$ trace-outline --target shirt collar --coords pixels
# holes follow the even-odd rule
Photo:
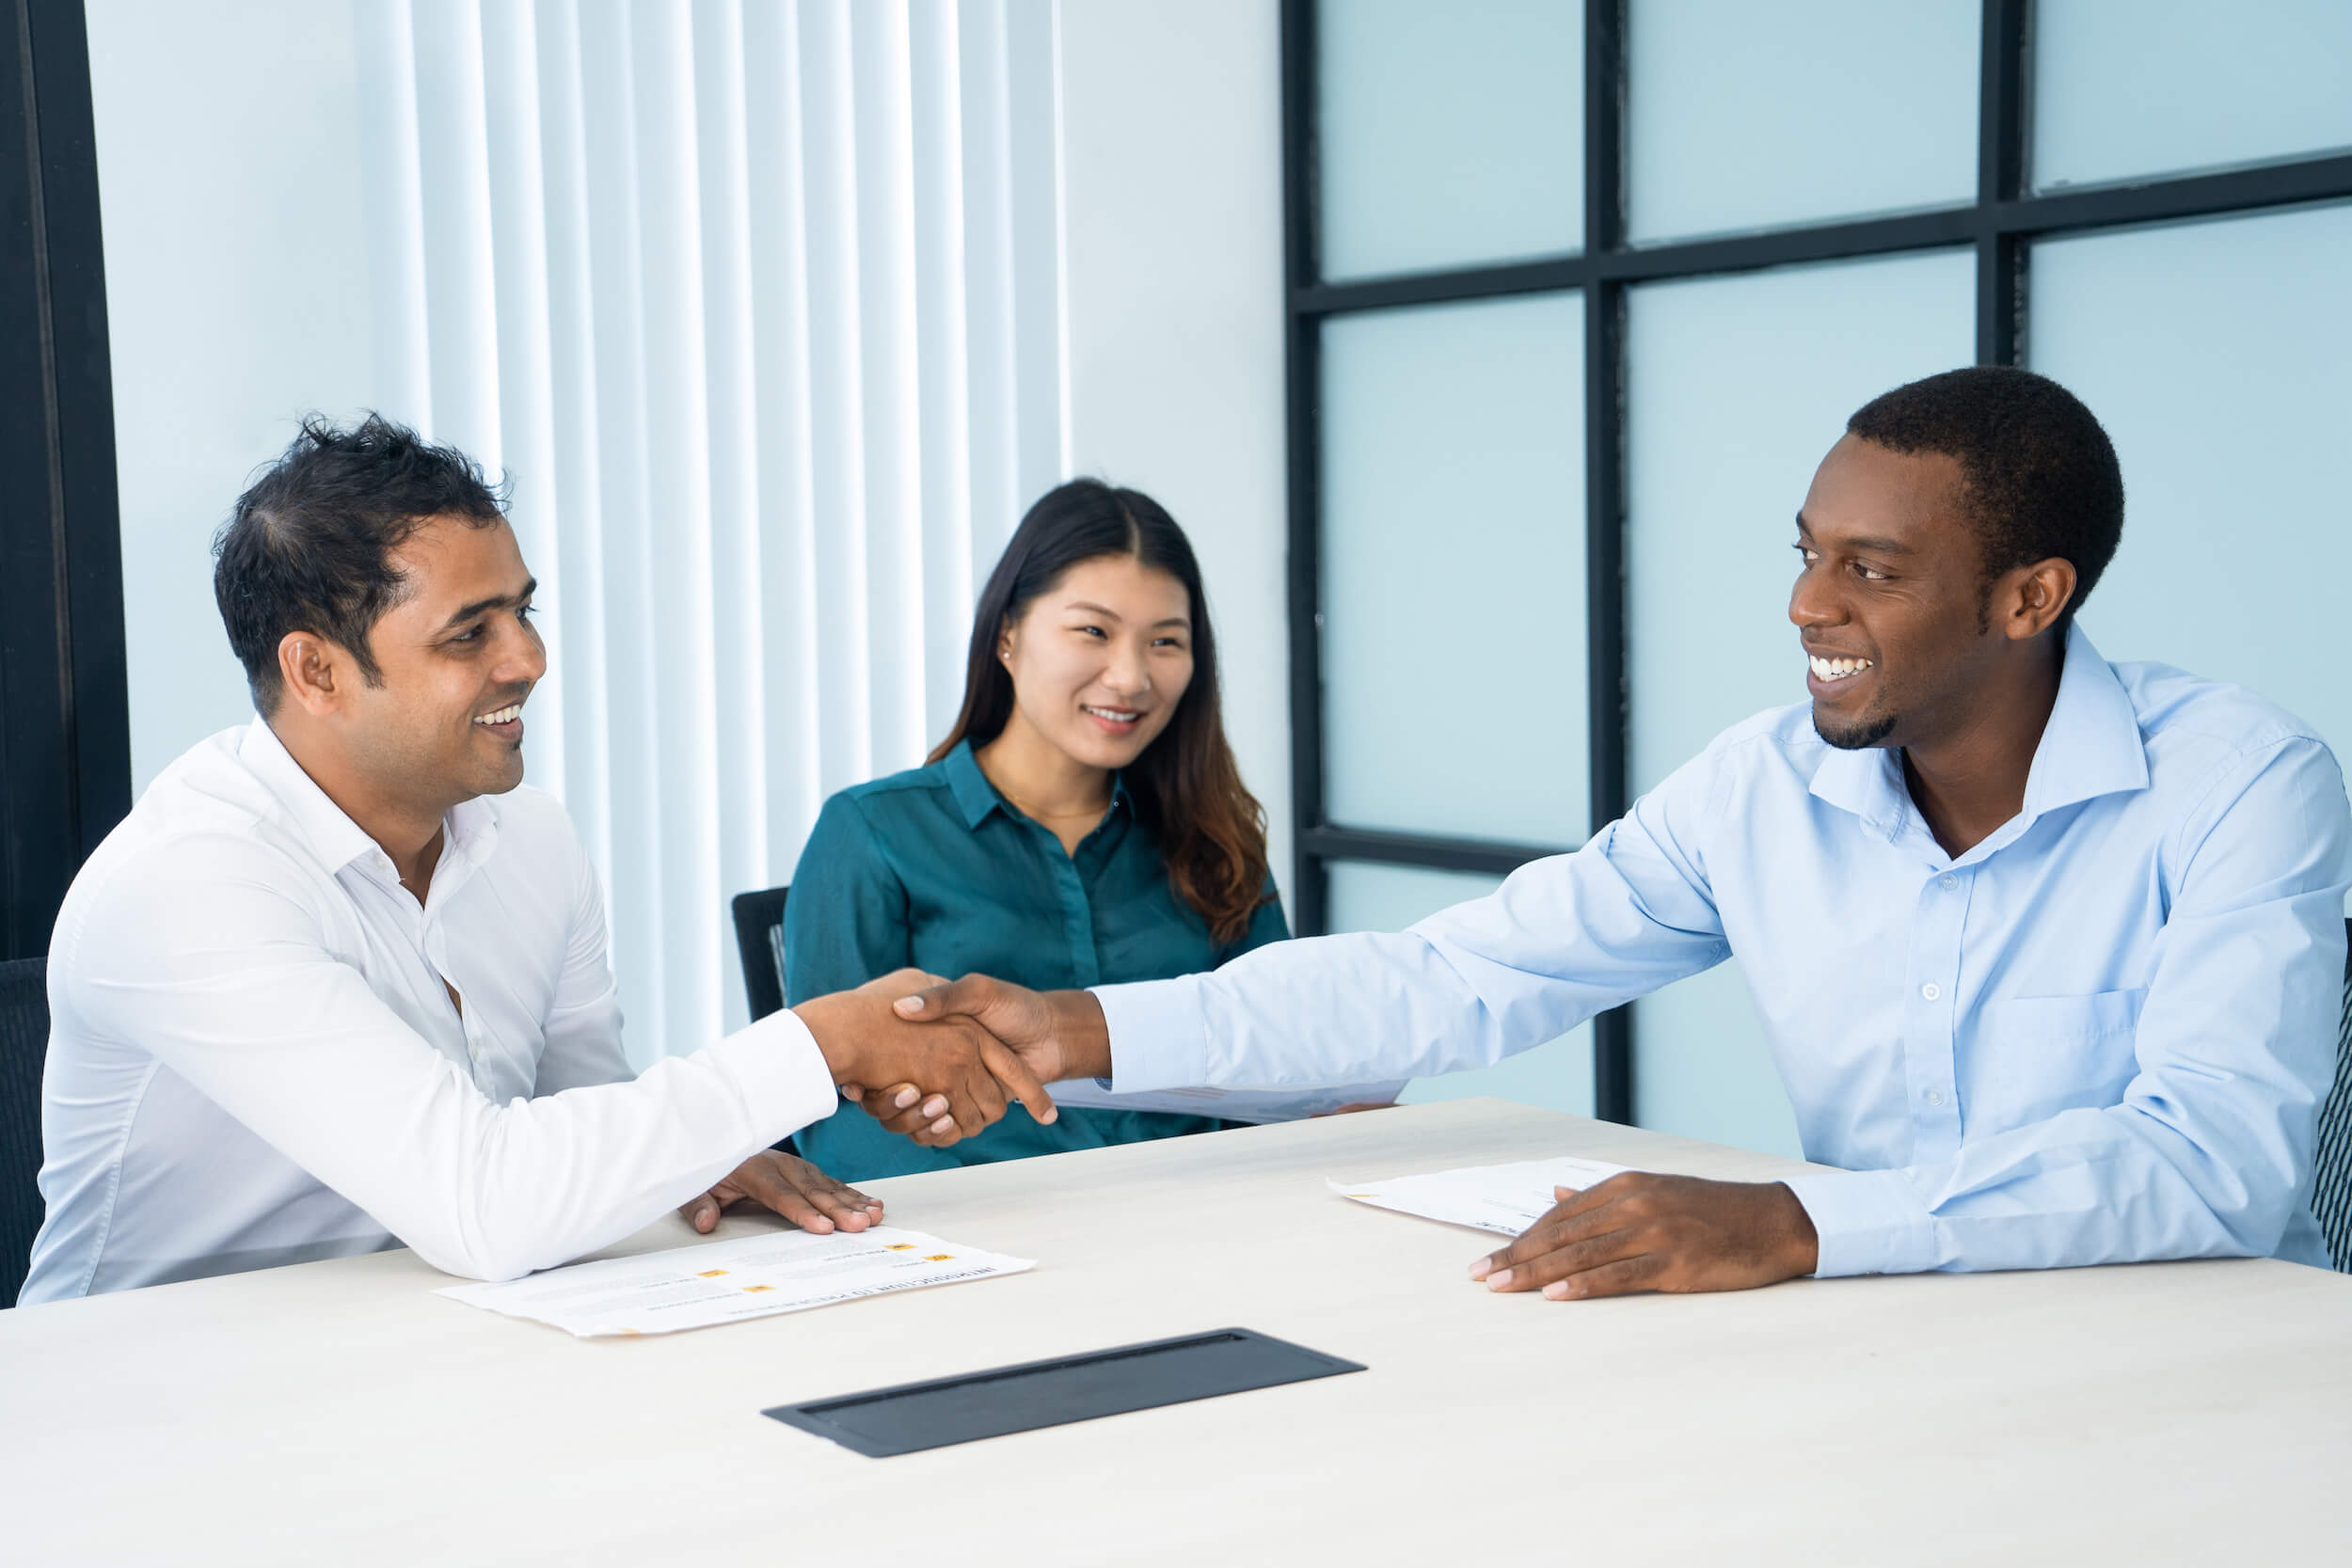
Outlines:
[[[2037,748],[2026,788],[2022,823],[2063,806],[2108,794],[2148,787],[2149,772],[2136,709],[2113,669],[2099,654],[2078,625],[2069,627],[2058,696]],[[1851,812],[1892,838],[1914,813],[1897,752],[1883,747],[1832,752],[1816,771],[1810,793],[1830,804]]]
[[[976,830],[992,811],[1002,810],[1012,816],[1014,810],[991,782],[977,762],[971,741],[967,738],[961,741],[939,764],[968,829]],[[1129,800],[1122,771],[1112,774],[1112,805],[1115,810]]]
[[[278,798],[293,826],[330,872],[338,872],[354,862],[381,853],[380,847],[326,796],[289,752],[263,718],[256,716],[238,746],[240,761]]]
[[[292,824],[331,874],[358,863],[395,882],[398,877],[383,848],[333,801],[292,756],[264,719],[256,716],[239,743],[239,759],[280,800]],[[460,862],[475,863],[485,858],[496,840],[497,810],[487,798],[474,798],[453,807],[444,819],[444,847],[436,875]]]

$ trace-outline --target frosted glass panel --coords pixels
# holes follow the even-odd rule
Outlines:
[[[1589,1024],[1489,1068],[1412,1082],[1399,1099],[1408,1103],[1491,1095],[1581,1116],[1593,1115],[1592,1030]],[[1329,912],[1332,930],[1401,930],[1441,909],[1492,893],[1502,879],[1475,874],[1361,863],[1336,863],[1329,867]]]
[[[1548,0],[1342,0],[1318,7],[1321,269],[1327,278],[1437,268],[1575,250],[1582,242],[1581,7]]]
[[[1971,362],[1974,340],[1972,256],[1964,250],[1638,286],[1629,292],[1628,319],[1627,549],[1631,786],[1648,790],[1727,726],[1766,708],[1806,700],[1800,643],[1785,611],[1796,570],[1794,520],[1817,467],[1862,403],[1903,382]]]
[[[2346,431],[2352,431],[2352,210],[2342,206],[2043,244],[2033,251],[2031,366],[2074,389],[2102,420],[2117,446],[2127,490],[2126,522],[2118,556],[2081,610],[2080,625],[2110,660],[2153,659],[2248,687],[2315,725],[2341,758],[2352,758],[2352,680],[2346,680],[2345,596],[2352,578],[2352,486],[2345,483]]]
[[[1646,791],[1731,724],[1765,708],[1806,701],[1797,634],[1785,614],[1795,568],[1793,521],[1817,467],[1855,408],[1893,385],[1969,362],[1973,347],[1973,260],[1965,251],[1821,265],[1634,288],[1629,296],[1628,550],[1631,784]],[[1737,959],[1636,1004],[1636,1114],[1641,1125],[1747,1148],[1796,1153],[1795,1125]]]
[[[2343,0],[2264,0],[2258,5],[2216,6],[2212,0],[2035,0],[2031,172],[2036,188],[2108,182],[2138,176],[2238,166],[2352,147],[2352,5]]]
[[[1968,202],[1977,192],[1979,0],[1632,0],[1628,8],[1628,216],[1629,236],[1641,242]]]
[[[1327,805],[1334,821],[1353,826],[1573,846],[1588,832],[1581,296],[1563,294],[1371,313],[1330,320],[1323,332],[1323,673]]]

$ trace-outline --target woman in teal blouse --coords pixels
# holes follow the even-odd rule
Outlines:
[[[1146,495],[1079,480],[1052,490],[1029,510],[984,588],[977,610],[961,716],[926,766],[840,792],[826,803],[791,881],[784,925],[787,1003],[844,990],[905,966],[951,976],[978,971],[1042,990],[1152,979],[1202,971],[1289,934],[1268,873],[1263,811],[1244,786],[1222,729],[1214,640],[1194,552],[1173,519]],[[803,1154],[845,1182],[1217,1129],[1214,1117],[1064,1106],[1053,1125],[1040,1125],[1016,1104],[995,1127],[940,1149],[895,1136],[853,1105],[795,1135]]]

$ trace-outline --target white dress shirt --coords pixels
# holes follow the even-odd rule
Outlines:
[[[2344,896],[2352,880],[2352,822],[2337,761],[2308,726],[2248,692],[2155,664],[2108,665],[2077,626],[2017,816],[1958,857],[1943,850],[1910,798],[1898,752],[1830,749],[1802,704],[1732,728],[1578,852],[1528,863],[1494,893],[1401,932],[1276,943],[1203,975],[1101,989],[1119,1088],[1324,1082],[1361,1073],[1430,1073],[1483,1065],[1563,1034],[1598,1011],[1740,954],[1811,1161],[1845,1168],[1789,1180],[1819,1232],[1820,1274],[2023,1268],[2181,1257],[2267,1254],[2325,1266],[2328,1255],[2311,1211],[2315,1111],[2331,1080],[2345,952]]]
[[[478,1278],[510,1278],[609,1244],[702,1192],[751,1153],[834,1109],[837,1093],[815,1042],[789,1010],[628,1081],[597,880],[559,802],[528,786],[454,808],[423,906],[401,885],[390,858],[327,798],[260,719],[203,741],[165,770],[79,873],[58,914],[49,962],[52,1033],[43,1088],[45,1218],[21,1300],[30,1303],[405,1244],[443,1271]]]

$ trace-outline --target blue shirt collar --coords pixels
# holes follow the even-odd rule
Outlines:
[[[1018,815],[988,779],[977,761],[970,739],[961,740],[939,764],[967,828],[975,831],[992,811],[1002,810],[1009,816]],[[1122,772],[1113,774],[1112,804],[1115,809],[1127,801],[1128,795]]]
[[[2019,821],[2021,826],[2052,810],[2111,793],[2147,788],[2150,777],[2137,713],[2120,680],[2077,625],[2069,628],[2058,695],[2035,752]],[[1833,751],[1817,770],[1810,788],[1814,797],[1851,813],[1893,839],[1915,814],[1903,779],[1899,754],[1890,748]]]

